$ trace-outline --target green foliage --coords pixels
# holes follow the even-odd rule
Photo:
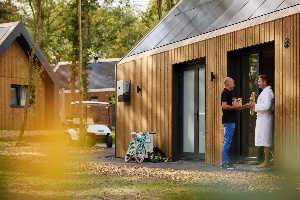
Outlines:
[[[115,104],[115,96],[114,95],[110,95],[109,98],[109,104]]]
[[[135,14],[131,8],[118,6],[114,7],[102,7],[97,10],[97,12],[93,12],[90,17],[94,19],[91,25],[91,35],[96,35],[97,37],[92,37],[90,51],[97,55],[101,58],[111,58],[116,57],[118,58],[124,56],[127,51],[144,35],[148,28],[139,23],[139,18]]]
[[[9,1],[1,2],[0,0],[0,23],[3,23],[16,21],[20,20],[21,16],[19,12],[21,10],[17,6],[13,4]]]
[[[256,92],[257,86],[256,88],[257,84],[257,54],[252,54],[250,55],[249,56],[249,64],[250,68],[249,73],[249,87],[250,91],[255,92]]]
[[[87,62],[95,56],[102,58],[119,58],[124,56],[158,20],[157,5],[157,0],[150,1],[147,11],[142,11],[132,7],[131,1],[127,0],[88,0],[89,20],[89,32],[87,46],[87,59],[83,62]],[[53,68],[58,62],[65,61],[78,61],[78,19],[77,14],[78,0],[43,0],[42,4],[42,20],[41,29],[38,34],[39,42],[39,47],[50,64]],[[34,38],[34,23],[33,12],[35,12],[35,1],[31,1],[33,5],[32,10],[29,4],[30,0],[16,0],[14,3],[0,2],[0,22],[6,22],[22,20],[29,32]],[[167,11],[167,1],[162,1],[162,12],[164,15]],[[82,27],[85,21],[84,13],[82,11]],[[176,1],[172,0],[172,6]]]

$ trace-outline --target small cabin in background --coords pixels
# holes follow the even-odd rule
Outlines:
[[[33,45],[33,39],[21,21],[17,22],[5,23],[0,24],[0,130],[16,130],[20,129],[23,121],[26,96],[26,91],[28,84],[28,79],[25,74],[28,73],[30,49]],[[38,61],[38,65],[45,68],[41,76],[42,82],[41,88],[35,90],[35,103],[33,111],[29,116],[27,130],[37,130],[54,129],[59,128],[59,115],[58,92],[59,91],[58,80],[49,64],[37,46],[35,52],[35,57]]]
[[[113,58],[111,59],[96,59],[93,61],[88,63],[89,83],[88,89],[89,101],[108,102],[112,101],[111,98],[115,96],[115,65],[120,58]],[[65,62],[59,62],[54,69],[54,71],[57,76],[59,80],[59,86],[60,90],[59,94],[60,104],[60,114],[63,123],[67,119],[73,118],[71,117],[78,112],[78,105],[75,106],[71,105],[71,95],[69,78],[70,76],[70,64]],[[101,105],[97,106],[93,106],[88,108],[84,108],[84,115],[90,116],[94,119],[95,123],[98,122],[103,124],[112,125],[114,116],[113,114],[115,109],[114,105],[105,106]],[[76,84],[75,95],[75,101],[79,101],[78,90],[78,84]],[[109,107],[109,109],[105,107]]]

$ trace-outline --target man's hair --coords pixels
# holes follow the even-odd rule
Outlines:
[[[226,86],[228,82],[229,82],[233,79],[229,77],[226,77],[224,80],[224,85]]]
[[[270,83],[269,79],[267,75],[260,75],[257,77],[262,79],[262,81],[266,81],[267,85],[271,84]]]

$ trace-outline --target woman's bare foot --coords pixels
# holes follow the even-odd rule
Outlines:
[[[263,163],[257,166],[256,168],[262,168],[267,167],[271,164],[264,162]]]

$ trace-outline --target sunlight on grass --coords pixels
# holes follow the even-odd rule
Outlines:
[[[34,143],[26,142],[20,146],[16,146],[14,141],[0,140],[0,195],[1,199],[43,199],[46,197],[65,198],[69,195],[66,191],[68,187],[68,180],[72,179],[74,172],[74,163],[72,160],[72,155],[77,155],[95,152],[104,150],[102,148],[96,147],[83,147],[67,146],[64,142],[58,143]]]
[[[1,199],[109,199],[193,199],[226,200],[241,199],[245,200],[260,199],[270,199],[274,200],[289,199],[299,199],[300,195],[300,178],[295,176],[285,176],[279,173],[212,171],[213,172],[164,169],[99,163],[95,162],[82,161],[80,158],[87,156],[92,153],[104,151],[104,149],[97,146],[87,147],[67,146],[65,142],[57,139],[62,137],[58,137],[52,140],[37,134],[30,139],[42,138],[42,141],[52,141],[50,142],[26,142],[21,146],[17,146],[10,140],[4,139],[0,140],[0,195]]]

